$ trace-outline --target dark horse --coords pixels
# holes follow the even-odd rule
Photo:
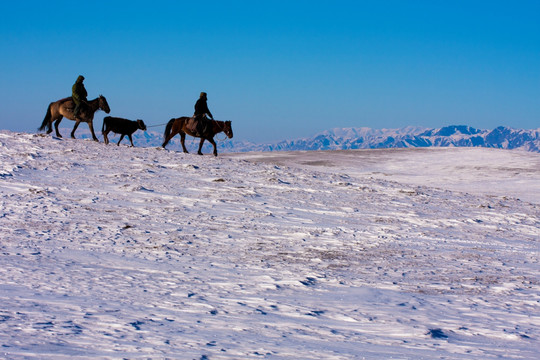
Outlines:
[[[50,103],[45,117],[39,130],[42,131],[47,127],[47,134],[52,133],[52,123],[54,122],[55,129],[57,137],[62,137],[58,129],[59,124],[63,117],[76,121],[70,137],[75,138],[74,134],[81,121],[88,123],[92,136],[94,141],[98,141],[93,128],[93,120],[95,112],[100,109],[104,111],[108,114],[110,110],[109,106],[105,97],[101,95],[97,98],[89,101],[82,106],[77,119],[73,116],[74,104],[71,97],[66,98]]]
[[[180,117],[171,119],[167,124],[164,134],[164,141],[161,147],[165,148],[168,143],[176,134],[180,134],[181,138],[181,143],[184,153],[188,153],[188,152],[185,146],[185,140],[186,134],[195,137],[201,137],[198,152],[199,155],[203,155],[201,151],[204,141],[207,140],[214,146],[213,154],[217,156],[217,151],[216,144],[213,137],[220,132],[224,132],[229,139],[233,137],[233,131],[231,125],[231,121],[225,121],[209,120],[209,125],[205,134],[201,136],[192,130],[194,118],[190,117]]]

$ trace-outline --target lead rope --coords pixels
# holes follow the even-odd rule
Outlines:
[[[160,126],[167,125],[167,123],[162,123],[164,124],[159,124],[155,125],[147,126],[147,128],[157,127]]]

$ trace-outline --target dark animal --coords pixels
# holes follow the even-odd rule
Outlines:
[[[122,139],[127,135],[131,143],[132,148],[134,145],[132,139],[132,135],[136,130],[140,129],[144,131],[147,130],[146,126],[143,121],[139,119],[135,121],[130,120],[122,118],[106,116],[103,120],[102,133],[104,138],[105,144],[108,144],[109,142],[107,135],[111,131],[117,134],[121,134],[120,138],[117,145],[119,145]]]
[[[93,128],[93,120],[95,112],[101,109],[107,113],[111,112],[109,106],[105,97],[101,95],[97,98],[87,102],[81,108],[77,118],[74,117],[73,113],[75,105],[71,97],[65,98],[49,104],[46,114],[39,131],[43,131],[47,127],[47,134],[52,133],[52,123],[54,122],[55,129],[57,137],[62,137],[58,130],[58,126],[62,119],[65,117],[76,122],[70,136],[75,139],[75,131],[81,121],[88,123],[92,136],[94,141],[98,141]]]
[[[185,140],[186,134],[195,137],[201,138],[198,151],[198,155],[203,155],[201,151],[204,141],[207,140],[214,146],[213,154],[217,157],[217,151],[216,144],[213,138],[217,133],[224,132],[229,139],[233,137],[233,132],[231,124],[231,121],[207,120],[208,124],[207,131],[201,135],[192,130],[197,127],[192,125],[195,120],[193,117],[180,117],[178,118],[174,118],[169,121],[164,132],[164,141],[161,147],[165,148],[168,143],[176,134],[180,134],[181,138],[181,143],[184,153],[188,153],[188,152],[185,146]]]

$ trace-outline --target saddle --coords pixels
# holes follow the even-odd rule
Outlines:
[[[207,124],[206,124],[208,120],[204,117],[202,117],[204,118],[192,116],[194,117],[189,118],[186,123],[186,128],[196,136],[198,137],[202,137],[204,133],[206,133]]]
[[[75,108],[75,104],[72,97],[67,97],[60,100],[61,104],[65,106],[66,110],[73,112]],[[82,101],[80,105],[80,112],[81,112],[86,109],[87,105],[87,101]]]

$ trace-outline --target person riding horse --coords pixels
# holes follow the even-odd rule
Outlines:
[[[76,119],[80,111],[83,103],[87,103],[87,92],[83,83],[85,78],[81,75],[79,75],[75,83],[72,87],[72,99],[75,105],[73,114]]]
[[[207,101],[207,95],[205,92],[201,92],[200,97],[197,101],[194,107],[195,109],[194,116],[193,116],[197,123],[197,132],[201,135],[207,132],[208,122],[207,115],[213,121],[213,116],[208,108]]]

